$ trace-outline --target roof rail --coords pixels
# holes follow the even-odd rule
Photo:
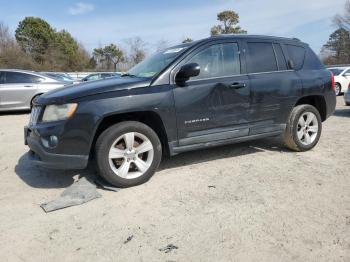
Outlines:
[[[228,37],[232,36],[246,38],[254,37],[261,38],[259,37],[264,38],[279,39],[283,39],[296,41],[300,42],[302,41],[298,38],[282,37],[277,36],[263,35],[245,34],[219,34],[217,35],[212,35],[208,38],[224,37]]]

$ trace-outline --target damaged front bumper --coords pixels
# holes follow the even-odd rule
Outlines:
[[[45,138],[40,136],[40,131],[35,128],[26,126],[24,129],[24,142],[30,149],[28,156],[30,161],[37,165],[47,168],[54,169],[69,170],[80,169],[84,169],[87,167],[89,155],[72,155],[56,153],[54,149],[50,148]]]

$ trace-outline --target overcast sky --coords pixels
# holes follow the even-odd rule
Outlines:
[[[160,41],[166,41],[170,44],[176,44],[186,37],[190,37],[196,40],[209,36],[210,28],[217,23],[216,14],[222,10],[231,9],[239,13],[241,27],[247,30],[249,34],[262,34],[292,37],[296,37],[310,44],[313,49],[318,53],[323,45],[327,40],[330,33],[335,30],[332,19],[336,13],[341,13],[344,6],[345,0],[215,0],[184,0],[170,1],[158,0],[136,1],[132,0],[118,1],[106,0],[76,1],[62,0],[58,1],[36,0],[0,0],[0,20],[9,26],[14,31],[20,21],[26,16],[37,16],[45,19],[58,30],[66,29],[76,38],[83,43],[88,50],[110,43],[125,44],[125,40],[132,37],[139,36],[148,43],[151,50]]]

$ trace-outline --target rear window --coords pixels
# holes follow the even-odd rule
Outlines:
[[[248,67],[248,72],[251,73],[258,73],[267,72],[278,71],[277,63],[272,43],[265,43],[249,42],[247,43],[248,49],[248,59],[247,63]]]
[[[287,44],[286,45],[287,49],[291,60],[293,61],[294,67],[295,70],[299,70],[303,67],[305,56],[305,48],[298,46]]]
[[[37,76],[29,74],[17,72],[6,72],[6,83],[37,83],[41,81],[41,78]]]
[[[318,57],[312,50],[311,48],[307,48],[305,60],[303,68],[306,69],[317,70],[326,68],[324,66]]]
[[[280,44],[273,44],[277,60],[279,70],[287,70],[287,65],[286,60],[284,55]]]

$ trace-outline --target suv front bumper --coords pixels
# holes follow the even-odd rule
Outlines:
[[[28,145],[30,149],[29,154],[29,159],[35,164],[44,167],[54,169],[70,170],[79,169],[85,169],[87,166],[89,157],[84,155],[73,155],[59,154],[48,152],[42,143],[40,137],[33,132],[30,128],[26,127],[24,129],[24,140],[26,145]]]

